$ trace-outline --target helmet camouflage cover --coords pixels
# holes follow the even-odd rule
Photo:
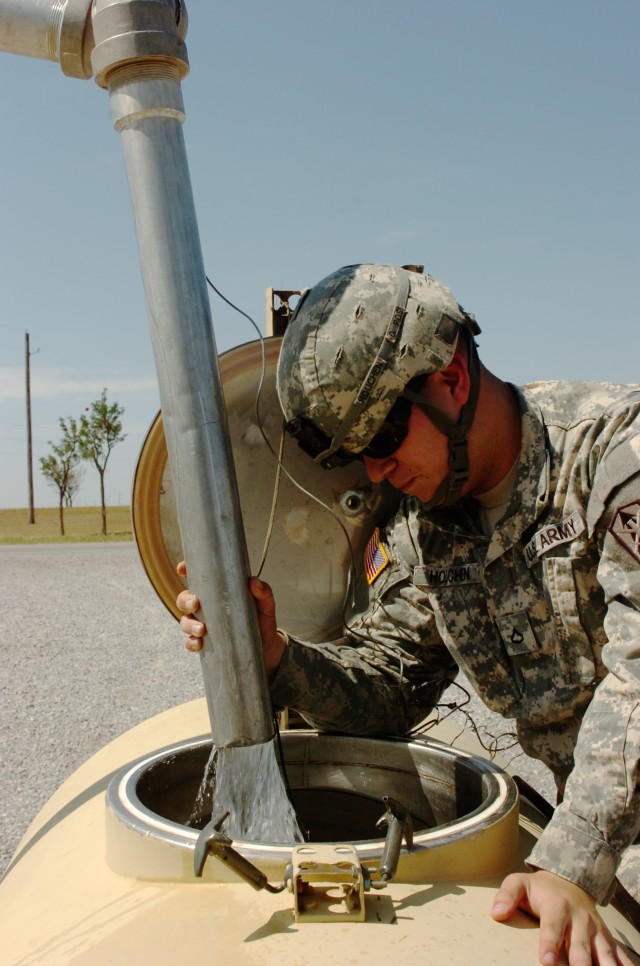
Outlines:
[[[341,447],[356,454],[363,450],[382,425],[390,409],[412,378],[445,369],[453,359],[461,326],[474,334],[480,331],[473,316],[463,310],[447,286],[428,275],[388,264],[362,264],[344,267],[323,279],[302,297],[284,335],[278,364],[277,381],[278,396],[287,421],[301,416],[309,420],[332,441],[329,453]]]

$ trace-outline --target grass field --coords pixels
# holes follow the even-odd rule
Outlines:
[[[60,535],[59,512],[57,508],[35,509],[35,524],[29,524],[29,512],[27,508],[0,510],[0,544],[26,544],[64,542],[96,542],[133,540],[129,506],[107,507],[107,536],[101,534],[101,507],[73,507],[64,510],[65,537]]]

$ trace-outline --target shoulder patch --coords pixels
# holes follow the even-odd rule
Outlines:
[[[379,575],[388,565],[390,561],[388,554],[380,539],[380,529],[376,527],[364,551],[364,564],[367,581],[371,585]]]
[[[631,555],[640,564],[640,499],[619,507],[616,511],[609,527],[610,531],[616,539]]]

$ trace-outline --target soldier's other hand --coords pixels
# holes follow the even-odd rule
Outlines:
[[[262,644],[264,661],[268,677],[272,678],[277,670],[282,659],[286,644],[285,636],[277,629],[275,599],[270,585],[256,577],[251,577],[248,585],[256,603],[258,620]]]
[[[564,947],[569,966],[633,966],[631,960],[616,943],[597,911],[594,899],[575,884],[546,870],[539,869],[532,873],[515,873],[507,877],[495,897],[491,915],[495,920],[504,921],[510,918],[519,908],[540,920],[539,959],[542,966],[555,966]]]
[[[187,650],[196,653],[202,649],[202,638],[206,631],[205,624],[193,616],[200,609],[200,600],[188,589],[181,592],[176,599],[176,605],[183,615],[180,620],[180,627],[186,635],[184,645]],[[185,561],[181,561],[176,568],[179,576],[186,578],[187,574]]]

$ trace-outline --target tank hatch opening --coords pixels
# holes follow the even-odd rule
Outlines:
[[[309,834],[305,845],[353,846],[367,872],[362,874],[377,883],[421,883],[447,880],[458,875],[470,879],[505,874],[517,867],[519,860],[518,792],[512,779],[498,767],[478,757],[433,740],[358,738],[302,730],[282,732],[282,750],[297,818]],[[107,793],[107,862],[113,871],[133,878],[178,881],[238,882],[230,847],[274,884],[283,881],[298,843],[294,841],[222,841],[218,827],[221,809],[216,801],[202,799],[201,811],[193,810],[212,743],[203,737],[164,748],[126,766],[112,780]],[[206,862],[207,853],[225,854],[224,861]],[[203,875],[194,876],[194,853],[200,855],[196,865]],[[350,868],[344,883],[354,882]]]

